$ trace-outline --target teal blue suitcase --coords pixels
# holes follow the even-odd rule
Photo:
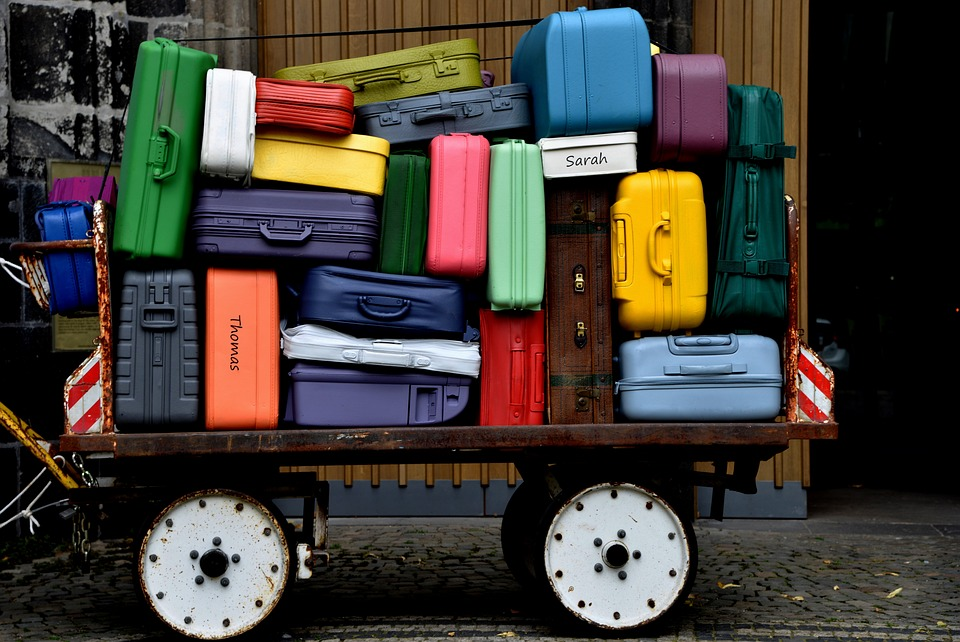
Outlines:
[[[620,7],[589,10],[581,6],[574,11],[561,11],[550,14],[521,36],[514,50],[511,65],[511,81],[528,85],[533,107],[534,140],[547,137],[634,131],[651,125],[653,117],[653,88],[650,38],[643,18],[634,8]]]

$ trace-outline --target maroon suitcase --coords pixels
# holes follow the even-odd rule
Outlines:
[[[546,389],[545,384],[546,356],[544,311],[480,309],[480,349],[481,353],[479,425],[539,425],[544,423]]]
[[[694,162],[703,158],[722,156],[727,148],[727,74],[724,58],[718,54],[678,54],[660,53],[653,56],[653,77],[654,111],[651,133],[650,160],[655,163],[680,162]]]

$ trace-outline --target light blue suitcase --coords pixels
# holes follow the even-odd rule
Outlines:
[[[634,8],[622,7],[590,10],[581,7],[574,11],[561,11],[550,14],[522,35],[514,50],[511,69],[511,82],[526,83],[531,93],[535,138],[633,131],[651,125],[653,116],[653,91],[651,50],[648,30],[642,17]]]

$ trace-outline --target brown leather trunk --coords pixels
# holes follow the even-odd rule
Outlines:
[[[610,259],[609,207],[619,176],[592,176],[558,181],[546,181],[546,222],[547,226],[546,269],[547,363],[548,375],[548,424],[614,423],[613,387],[615,379],[613,368],[614,342],[612,327],[613,310]]]

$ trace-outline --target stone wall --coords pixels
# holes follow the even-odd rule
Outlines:
[[[105,166],[112,161],[118,166],[122,145],[125,110],[140,42],[162,36],[219,55],[219,66],[256,71],[256,44],[254,40],[212,41],[190,40],[255,34],[255,0],[232,2],[209,0],[133,0],[126,2],[78,0],[0,1],[0,191],[4,207],[0,211],[0,257],[15,264],[18,258],[9,251],[10,242],[40,240],[32,214],[46,201],[49,161],[87,161]],[[4,274],[0,274],[0,399],[44,436],[57,437],[62,430],[62,382],[86,355],[82,352],[52,352],[51,316],[38,306],[30,292]]]

